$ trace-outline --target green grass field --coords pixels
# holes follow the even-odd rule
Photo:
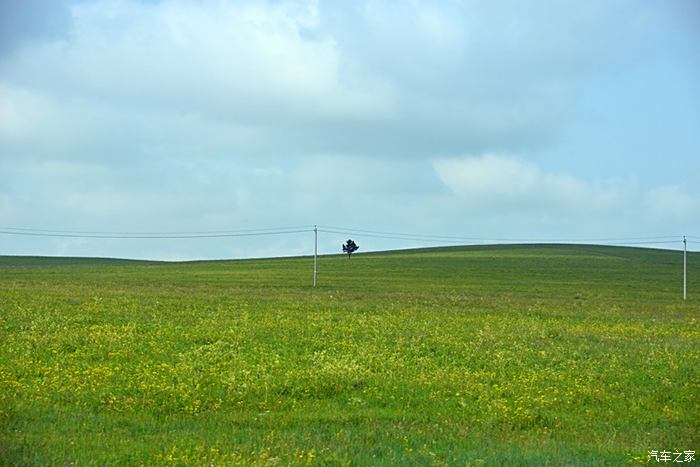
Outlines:
[[[319,288],[312,289],[312,258],[173,263],[65,258],[0,257],[0,465],[295,464],[368,465],[620,465],[646,462],[648,450],[700,450],[700,253],[689,254],[688,302],[682,302],[682,253],[657,250],[592,246],[530,245],[431,249],[319,258]]]

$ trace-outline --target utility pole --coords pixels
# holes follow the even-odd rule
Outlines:
[[[314,245],[314,270],[313,283],[313,287],[316,288],[317,284],[317,246],[318,232],[317,225],[314,225],[314,234],[315,238]]]
[[[685,236],[683,236],[684,249],[683,264],[684,271],[683,272],[683,300],[686,301],[687,297],[687,258],[686,260],[687,254],[687,241]]]

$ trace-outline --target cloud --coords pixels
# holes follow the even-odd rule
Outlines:
[[[349,155],[327,154],[304,158],[291,172],[290,176],[295,186],[295,191],[319,191],[327,196],[339,193],[353,193],[357,196],[365,196],[376,197],[384,195],[406,196],[411,195],[423,195],[439,190],[440,185],[435,177],[430,177],[430,166],[427,162],[413,160],[389,161],[384,159]]]
[[[641,219],[668,219],[670,200],[686,193],[688,207],[697,199],[688,189],[663,187],[693,186],[697,171],[661,178],[655,170],[665,163],[629,148],[667,145],[675,133],[656,124],[690,101],[677,84],[687,71],[679,66],[673,75],[655,65],[659,60],[693,57],[677,46],[673,15],[656,15],[665,7],[621,1],[553,2],[539,6],[516,1],[484,2],[245,0],[216,1],[58,0],[39,9],[37,1],[0,3],[14,6],[10,15],[0,10],[0,32],[6,36],[0,54],[0,208],[6,224],[90,230],[208,230],[322,223],[407,231],[488,233],[506,226],[517,232],[553,231],[558,222],[621,231]],[[656,94],[657,102],[642,140],[633,109],[650,109],[643,91],[670,88],[681,94]],[[235,254],[227,247],[183,243],[179,255],[192,256]],[[304,252],[305,242],[281,241],[277,244],[249,242],[251,255],[273,248]],[[694,152],[693,118],[683,119],[685,132],[674,161]],[[140,256],[171,257],[167,246],[140,245]],[[97,254],[118,246],[76,241],[71,247]],[[605,132],[596,133],[580,119],[594,119]],[[697,45],[683,38],[678,44]],[[621,137],[620,125],[630,126]]]
[[[60,41],[38,43],[7,62],[4,68],[9,79],[37,89],[76,96],[96,102],[137,110],[161,109],[256,123],[261,120],[283,120],[291,116],[314,115],[324,118],[381,111],[381,100],[375,91],[371,97],[365,91],[355,91],[339,81],[339,53],[332,37],[321,32],[313,36],[303,34],[304,30],[317,30],[318,21],[312,4],[288,3],[219,2],[207,4],[188,2],[166,2],[151,4],[129,1],[95,1],[76,5],[72,8],[74,28],[70,37]]]
[[[515,157],[496,155],[484,155],[482,156],[442,159],[434,160],[433,167],[443,183],[469,207],[482,210],[495,209],[511,209],[530,210],[543,209],[597,211],[608,212],[620,208],[627,200],[631,188],[614,180],[602,182],[591,182],[579,179],[571,175],[544,171],[535,165]]]
[[[89,153],[98,158],[95,146],[105,141],[120,154],[146,153],[157,143],[175,151],[207,141],[199,157],[217,156],[223,153],[286,157],[333,153],[380,157],[427,157],[431,154],[479,153],[486,151],[520,152],[524,148],[545,147],[562,124],[580,89],[580,78],[619,65],[639,31],[628,25],[640,14],[594,2],[549,8],[521,7],[518,1],[499,6],[446,3],[368,1],[349,4],[308,1],[253,2],[249,1],[192,2],[172,1],[148,3],[131,0],[95,0],[71,4],[69,33],[31,41],[0,62],[3,88],[12,90],[8,105],[19,109],[27,99],[41,101],[46,121],[38,121],[26,142],[27,150],[43,140],[71,143],[66,154]],[[610,42],[601,38],[598,29],[625,17],[627,26]]]

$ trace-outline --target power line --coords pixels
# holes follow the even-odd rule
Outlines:
[[[370,234],[366,233],[362,234],[333,230],[319,229],[319,232],[340,234],[347,235],[353,235],[357,234],[362,237],[381,238],[385,239],[402,240],[434,243],[449,244],[453,245],[457,243],[455,240],[447,240],[435,238],[415,238],[384,235]],[[515,239],[481,239],[469,243],[475,244],[502,243],[507,242],[529,244],[547,243],[566,244],[573,244],[577,241],[569,240],[537,240]],[[630,245],[645,245],[668,244],[678,244],[678,240],[659,240],[655,241],[640,241],[618,242],[610,242],[600,243],[603,245],[617,246]]]
[[[6,231],[0,230],[0,234],[23,236],[46,237],[79,238],[108,239],[159,239],[214,238],[236,237],[263,236],[310,232],[314,229],[301,229],[297,230],[271,231],[259,231],[242,233],[182,234],[150,235],[128,234],[118,235],[57,233]]]
[[[684,300],[686,296],[685,274],[687,243],[700,244],[700,237],[692,236],[649,236],[641,237],[582,239],[528,239],[469,237],[390,232],[339,227],[314,225],[313,229],[309,226],[277,227],[273,228],[196,232],[119,232],[52,230],[17,227],[0,227],[0,235],[72,238],[105,239],[189,239],[212,238],[251,237],[305,233],[314,232],[314,288],[317,284],[318,232],[336,234],[427,243],[437,243],[454,246],[464,245],[464,242],[485,244],[490,243],[519,243],[523,244],[542,243],[570,244],[584,242],[593,242],[598,245],[619,246],[677,244],[682,237],[684,257]]]
[[[679,237],[670,235],[662,236],[591,238],[552,238],[544,239],[522,238],[477,237],[394,232],[323,225],[319,225],[317,231],[327,233],[418,242],[424,242],[444,244],[472,243],[500,243],[504,242],[519,243],[563,243],[590,242],[603,242],[608,245],[640,245],[671,244],[679,242]],[[297,226],[211,231],[149,232],[101,231],[55,230],[20,227],[0,227],[0,234],[19,236],[73,238],[110,239],[183,239],[245,237],[280,235],[313,232],[315,227],[310,225]],[[687,236],[690,243],[699,243],[695,239],[700,240],[700,237]]]
[[[169,232],[135,232],[113,231],[89,231],[67,230],[55,230],[15,227],[6,227],[0,226],[0,231],[36,232],[41,233],[64,234],[89,235],[112,235],[127,236],[144,235],[153,236],[161,235],[165,236],[176,235],[204,235],[227,234],[233,234],[253,232],[260,232],[289,230],[312,229],[312,225],[302,225],[298,226],[275,227],[269,228],[247,229],[208,231],[191,231]]]
[[[396,236],[406,237],[425,238],[435,239],[435,238],[455,240],[478,241],[483,239],[473,237],[451,236],[403,233],[379,231],[347,228],[343,227],[319,225],[320,228],[331,229],[328,231],[343,231],[339,233],[361,233],[381,235]]]
[[[450,240],[442,238],[420,237],[399,236],[385,235],[366,233],[362,233],[345,231],[324,229],[319,229],[318,232],[339,234],[346,235],[355,235],[357,234],[363,237],[390,239],[399,240],[405,240],[423,242],[428,242],[450,244],[456,244],[460,239],[455,239]],[[473,243],[474,239],[471,240]],[[461,239],[463,241],[466,239]]]
[[[643,244],[666,243],[677,243],[679,237],[670,235],[664,236],[628,237],[606,238],[571,238],[567,239],[557,238],[542,239],[483,237],[466,237],[435,235],[415,234],[391,232],[357,229],[329,226],[319,226],[324,228],[322,232],[352,235],[358,235],[370,237],[403,240],[419,240],[432,241],[438,243],[453,243],[456,241],[464,241],[481,243],[488,242],[542,243],[562,243],[585,242],[617,242],[617,244]]]

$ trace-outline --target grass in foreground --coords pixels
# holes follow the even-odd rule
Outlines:
[[[308,258],[198,263],[93,263],[84,260],[0,258],[0,464],[64,465],[189,464],[501,464],[620,464],[646,461],[648,450],[700,450],[700,331],[699,326],[700,254],[689,256],[689,302],[682,303],[682,256],[676,252],[605,247],[532,245],[441,249],[319,258],[319,289],[311,290],[312,264]]]

